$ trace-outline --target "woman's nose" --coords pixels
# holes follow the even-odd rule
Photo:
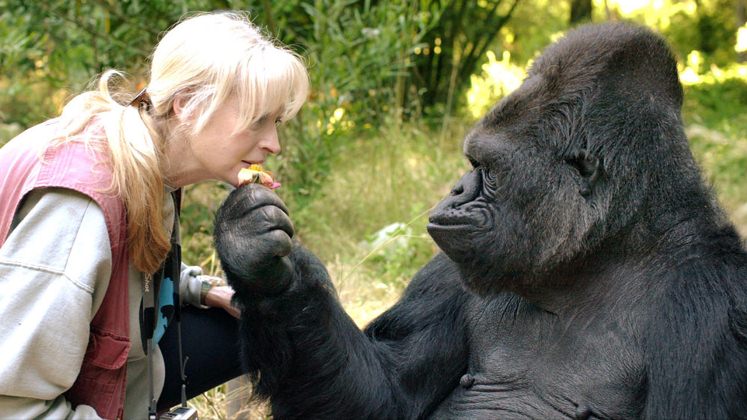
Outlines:
[[[274,127],[267,135],[262,141],[261,147],[267,151],[272,154],[276,154],[280,153],[281,149],[277,128]]]

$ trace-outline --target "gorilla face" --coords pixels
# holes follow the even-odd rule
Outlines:
[[[489,293],[520,286],[573,259],[593,244],[590,235],[594,227],[601,228],[598,222],[604,218],[604,173],[602,161],[585,148],[585,133],[577,120],[577,114],[586,98],[570,96],[554,87],[559,83],[546,75],[534,74],[515,92],[501,102],[481,120],[465,140],[464,153],[474,168],[458,182],[449,196],[443,200],[431,214],[428,231],[443,251],[461,267],[467,285],[478,293]]]
[[[584,248],[584,238],[600,216],[595,205],[594,194],[601,172],[600,161],[581,149],[565,157],[546,144],[531,124],[521,123],[519,127],[507,124],[500,110],[484,119],[465,141],[465,154],[474,168],[457,183],[450,196],[443,200],[431,214],[428,230],[441,249],[462,268],[469,286],[479,293],[497,292],[514,283],[539,275],[570,259]]]
[[[657,219],[656,215],[675,213],[677,203],[689,199],[699,182],[679,116],[682,97],[675,62],[664,42],[638,29],[612,25],[599,31],[581,28],[548,48],[534,63],[522,85],[487,114],[465,139],[464,152],[474,169],[463,177],[431,214],[428,231],[443,251],[458,264],[469,288],[483,294],[506,290],[520,291],[546,283],[589,262],[582,259],[603,245],[611,252],[626,252],[656,240],[656,226],[645,225]],[[678,161],[679,167],[660,163]],[[648,242],[640,235],[652,235]]]

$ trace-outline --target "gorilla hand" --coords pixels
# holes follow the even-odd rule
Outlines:
[[[293,226],[288,216],[288,210],[278,196],[269,189],[258,184],[249,184],[238,188],[229,195],[218,211],[214,232],[216,246],[227,280],[239,296],[275,295],[285,290],[292,280],[293,268],[289,258],[292,247]]]

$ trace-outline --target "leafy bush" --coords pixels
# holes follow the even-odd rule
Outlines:
[[[687,131],[694,154],[703,168],[705,177],[715,188],[720,200],[731,213],[747,203],[747,188],[745,188],[745,176],[747,165],[747,81],[743,78],[727,78],[722,80],[715,80],[687,87],[685,95],[684,118],[687,124]],[[747,221],[740,218],[739,223],[744,225]]]
[[[304,14],[292,16],[303,24],[294,25],[288,21],[277,25],[280,38],[292,43],[307,60],[313,91],[309,101],[299,115],[283,132],[286,152],[274,164],[277,171],[282,173],[302,206],[331,175],[331,160],[351,139],[368,137],[382,125],[396,121],[409,105],[402,102],[401,85],[411,61],[414,49],[426,28],[424,21],[412,13],[407,2],[395,1],[376,2],[341,0],[319,0],[312,2],[296,2]]]

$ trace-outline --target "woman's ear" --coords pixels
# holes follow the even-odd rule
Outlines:
[[[188,113],[186,110],[186,106],[188,102],[189,96],[181,92],[176,94],[174,100],[172,104],[172,110],[177,119],[182,122],[185,122],[188,117]]]

